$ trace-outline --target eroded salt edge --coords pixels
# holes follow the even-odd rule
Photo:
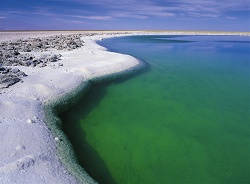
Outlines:
[[[65,134],[61,129],[61,125],[62,123],[58,116],[61,112],[63,112],[78,102],[86,93],[92,84],[100,83],[106,81],[111,80],[125,76],[131,74],[140,70],[146,66],[144,62],[138,59],[138,65],[132,67],[118,72],[114,72],[110,74],[99,76],[92,78],[87,81],[84,80],[74,89],[60,97],[48,102],[44,103],[44,109],[46,116],[46,120],[47,124],[51,129],[54,136],[59,136],[61,141],[59,141],[57,146],[59,159],[60,159],[70,173],[76,177],[81,183],[87,182],[91,183],[95,183],[86,172],[79,164],[72,145]]]
[[[83,40],[87,43],[83,50],[72,52],[74,54],[83,52],[89,56],[79,64],[76,62],[79,58],[72,57],[72,53],[69,59],[64,62],[65,66],[60,69],[52,69],[48,68],[44,70],[28,68],[21,68],[28,72],[29,76],[25,79],[23,84],[17,84],[10,88],[5,90],[5,94],[0,95],[0,104],[1,114],[0,118],[1,126],[0,132],[1,136],[0,144],[1,148],[0,157],[1,155],[0,166],[0,182],[5,183],[45,183],[41,181],[53,183],[92,183],[96,182],[77,164],[71,145],[65,137],[64,133],[58,128],[60,121],[56,115],[52,107],[58,108],[61,103],[60,108],[70,106],[67,102],[77,100],[77,94],[81,94],[80,91],[87,89],[91,80],[99,80],[103,77],[110,77],[135,70],[141,63],[134,58],[129,56],[115,53],[111,54],[96,51],[105,49],[97,45],[94,41],[101,38],[100,37]],[[89,65],[88,59],[97,59]],[[102,62],[106,59],[111,59],[113,62]],[[49,126],[52,126],[53,132],[47,130]],[[62,81],[62,78],[69,76],[69,79]],[[90,57],[92,50],[96,55]],[[45,111],[47,116],[46,124],[44,123],[45,119]],[[58,86],[58,82],[65,82]],[[52,147],[48,150],[46,146]],[[119,60],[117,63],[114,58]],[[49,82],[52,77],[53,81]],[[41,130],[42,133],[36,132]],[[107,74],[106,70],[110,71]],[[57,98],[59,94],[61,97]],[[74,178],[77,177],[78,181]]]
[[[23,79],[24,83],[18,83],[0,92],[0,107],[1,111],[0,122],[0,133],[1,137],[0,142],[0,179],[1,183],[15,184],[18,183],[79,183],[96,183],[77,163],[71,145],[60,128],[60,121],[56,115],[58,110],[69,106],[74,101],[88,88],[90,81],[95,81],[104,78],[114,77],[123,73],[134,71],[141,63],[131,56],[108,52],[102,47],[96,44],[94,41],[100,39],[100,35],[93,37],[84,37],[85,46],[77,50],[62,53],[63,57],[61,61],[64,65],[58,68],[48,67],[41,69],[39,68],[19,67],[29,75]],[[101,35],[101,37],[112,37],[105,35]]]
[[[59,113],[64,111],[79,101],[84,95],[91,86],[93,82],[95,83],[113,79],[126,75],[128,75],[141,69],[145,66],[145,63],[139,60],[139,64],[128,69],[122,71],[116,72],[106,75],[98,76],[88,80],[89,81],[82,81],[81,84],[71,91],[58,98],[57,98],[52,101],[45,104],[44,109],[46,113],[47,121],[49,127],[53,129],[52,133],[57,136],[60,135],[60,139],[65,140],[58,143],[58,153],[59,157],[62,162],[66,167],[70,173],[74,175],[81,183],[87,182],[92,183],[96,182],[90,179],[85,170],[79,165],[75,154],[72,146],[67,137],[63,132],[60,127],[62,122],[58,117]],[[134,36],[132,34],[125,36]],[[156,34],[151,34],[154,35]],[[96,39],[95,42],[96,44]]]

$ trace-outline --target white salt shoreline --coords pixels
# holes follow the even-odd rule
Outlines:
[[[56,117],[53,116],[50,106],[57,105],[62,105],[73,100],[74,96],[88,86],[88,81],[102,77],[120,73],[124,71],[135,69],[141,62],[131,56],[108,52],[102,47],[96,44],[95,40],[109,36],[101,35],[102,36],[82,37],[85,42],[82,48],[71,51],[57,51],[63,56],[60,62],[64,65],[60,67],[33,68],[29,67],[18,66],[19,69],[25,72],[28,76],[23,78],[23,83],[20,82],[14,85],[0,91],[0,108],[1,112],[0,119],[0,145],[1,149],[0,154],[0,183],[62,183],[96,183],[80,166],[75,163],[74,155],[70,146],[64,135],[54,123],[58,122]]]
[[[88,87],[89,81],[122,73],[135,69],[140,66],[140,61],[130,56],[121,54],[108,52],[102,47],[94,42],[102,38],[112,37],[112,35],[96,35],[82,38],[85,42],[82,48],[71,51],[58,51],[62,56],[62,67],[48,67],[44,68],[18,67],[29,76],[23,78],[23,83],[18,83],[0,91],[0,149],[0,183],[96,183],[75,161],[74,154],[67,140],[61,130],[57,126],[60,122],[53,110],[54,106],[59,107],[67,107],[73,101],[77,100],[77,96],[82,91]],[[3,39],[0,32],[0,41],[13,40],[23,38],[51,36],[57,34],[73,34],[82,32],[34,32],[22,33],[8,32]],[[170,34],[169,32],[135,32],[135,34]],[[179,32],[173,33],[171,34],[185,34]],[[206,35],[211,33],[201,33],[199,34]],[[192,34],[191,32],[186,32],[186,34]]]

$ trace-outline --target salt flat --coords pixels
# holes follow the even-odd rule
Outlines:
[[[84,42],[84,46],[79,49],[71,51],[53,51],[62,55],[60,62],[64,66],[56,67],[52,65],[43,68],[33,67],[17,66],[21,71],[25,72],[28,76],[22,78],[23,82],[16,83],[8,88],[1,89],[0,93],[0,107],[1,111],[0,120],[0,136],[1,134],[0,145],[1,149],[0,154],[0,183],[95,183],[87,173],[78,166],[72,158],[66,158],[72,150],[64,150],[69,153],[58,152],[59,147],[68,147],[68,142],[60,131],[58,133],[48,126],[47,118],[48,114],[45,113],[44,106],[48,105],[57,99],[63,98],[65,94],[69,94],[76,88],[82,85],[81,89],[88,85],[88,81],[101,77],[135,68],[141,63],[138,60],[130,56],[109,52],[95,43],[95,41],[108,35],[97,35],[93,36],[84,36],[81,38]],[[33,35],[28,35],[10,36],[10,39],[44,36],[51,36],[52,34],[44,34],[40,35],[36,33]]]
[[[60,51],[54,50],[53,53],[62,55],[60,62],[61,66],[50,64],[43,68],[35,67],[15,66],[19,69],[29,75],[22,78],[22,82],[0,90],[0,179],[1,183],[20,183],[24,184],[33,183],[96,183],[77,163],[75,159],[70,145],[67,139],[58,127],[60,127],[60,122],[51,108],[55,105],[62,104],[66,107],[74,101],[74,96],[88,87],[91,81],[126,72],[140,68],[142,63],[131,56],[110,52],[94,42],[103,38],[117,36],[139,34],[234,34],[247,35],[250,33],[224,33],[192,32],[163,32],[165,31],[151,32],[93,32],[97,34],[89,32],[73,31],[75,32],[67,31],[62,32],[58,31],[49,32],[0,32],[0,42],[4,41],[51,36],[61,34],[65,35],[69,34],[84,33],[81,38],[84,43],[83,47],[69,51]]]

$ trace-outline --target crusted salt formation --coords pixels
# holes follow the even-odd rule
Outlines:
[[[2,88],[6,88],[20,81],[22,77],[27,76],[24,72],[20,71],[18,68],[14,68],[0,67],[0,89]]]
[[[12,85],[20,81],[23,76],[27,75],[16,68],[6,68],[3,66],[15,66],[38,67],[44,67],[48,66],[52,62],[56,62],[61,59],[61,54],[54,54],[53,51],[58,50],[71,50],[76,49],[83,46],[83,41],[80,40],[81,34],[75,35],[65,35],[53,36],[42,38],[34,38],[30,39],[4,42],[0,43],[0,88],[7,88]],[[45,53],[41,54],[41,52],[51,51],[49,53]],[[63,66],[60,62],[57,66]]]

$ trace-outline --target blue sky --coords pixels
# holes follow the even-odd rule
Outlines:
[[[18,30],[42,29],[48,30],[63,29],[72,30],[76,29],[87,30],[200,30],[223,31],[250,31],[250,23],[249,19],[250,11],[250,5],[249,0],[98,0],[23,0],[0,0],[0,30],[7,30],[11,29]]]

